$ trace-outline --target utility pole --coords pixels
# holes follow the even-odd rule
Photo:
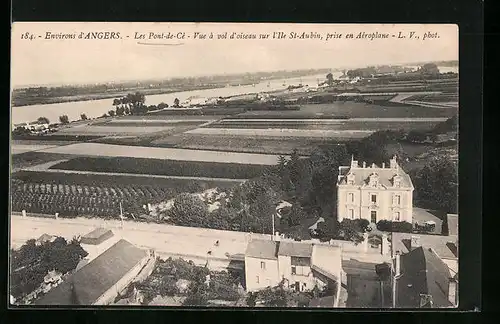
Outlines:
[[[120,200],[119,204],[120,208],[120,212],[121,226],[123,230],[123,212],[122,207],[122,203]]]

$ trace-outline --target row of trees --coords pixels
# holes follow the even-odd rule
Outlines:
[[[163,102],[157,105],[145,105],[146,99],[144,94],[139,92],[135,93],[130,93],[123,97],[119,98],[115,98],[113,101],[113,105],[115,109],[109,111],[108,115],[112,117],[116,115],[117,116],[130,115],[140,115],[150,111],[167,108],[170,106]],[[179,107],[180,103],[179,99],[175,98],[173,103],[173,107]]]

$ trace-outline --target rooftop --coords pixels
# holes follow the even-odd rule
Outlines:
[[[411,240],[412,236],[417,236],[419,241],[420,245],[426,248],[432,248],[437,254],[440,258],[447,259],[458,259],[457,248],[458,241],[448,236],[419,234],[417,235],[409,233],[398,233],[394,232],[392,235],[392,253],[394,254],[398,251],[402,254],[410,253],[409,252],[416,247],[411,248]]]
[[[420,308],[421,294],[426,294],[432,296],[433,307],[448,307],[453,306],[448,299],[448,289],[450,273],[446,264],[433,252],[428,248],[421,247],[401,256],[401,276],[397,283],[397,287],[398,291],[397,300],[398,307],[405,307]]]
[[[312,255],[313,248],[312,244],[287,241],[281,241],[280,244],[279,248],[278,255],[286,256],[303,257],[311,257]]]
[[[250,257],[266,259],[272,259],[277,260],[279,246],[278,242],[270,240],[252,240],[248,245],[245,254],[246,257]]]
[[[97,228],[92,231],[84,235],[82,238],[93,239],[97,239],[107,234],[112,231],[110,229],[102,228]]]
[[[358,162],[353,160],[350,166],[341,166],[339,169],[338,184],[343,185],[347,184],[347,176],[350,172],[354,177],[354,185],[359,186],[367,185],[369,178],[372,174],[376,174],[378,177],[378,183],[383,186],[388,187],[393,187],[393,180],[396,175],[400,177],[400,188],[411,188],[413,187],[410,176],[401,168],[397,164],[393,159],[389,165],[389,166],[384,165],[380,166],[374,164],[370,165],[359,165]],[[391,163],[393,164],[391,168]]]
[[[64,282],[50,291],[35,302],[38,305],[92,305],[102,294],[108,290],[135,266],[147,255],[145,251],[136,247],[130,243],[124,240],[120,240],[110,248],[91,262],[87,264],[73,274]]]

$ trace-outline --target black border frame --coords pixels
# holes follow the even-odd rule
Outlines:
[[[152,3],[133,1],[110,3],[102,0],[95,4],[85,1],[83,5],[66,1],[59,1],[13,0],[11,21],[173,21],[241,22],[350,23],[455,23],[459,25],[460,50],[459,58],[460,74],[460,116],[459,187],[460,233],[460,241],[465,242],[460,249],[460,265],[461,277],[459,310],[481,310],[481,284],[482,151],[483,32],[484,3],[478,0],[464,1],[445,0],[441,1],[423,0],[392,1],[347,1],[319,4],[309,1],[296,5],[291,3],[274,5],[268,3],[262,6],[254,2],[220,4],[186,0],[180,3]],[[98,318],[106,318],[113,323],[123,319],[159,319],[163,310],[170,321],[175,314],[190,323],[200,310],[204,318],[229,312],[240,312],[253,322],[268,322],[286,317],[282,310],[218,309],[218,313],[204,308],[192,311],[157,309],[152,312],[132,312],[119,307],[118,311],[98,314],[94,309],[77,312],[56,309],[32,314],[39,319],[53,320],[55,313],[59,320],[82,322],[99,322]],[[24,322],[30,318],[30,310],[9,310],[10,321],[0,321],[6,323]],[[342,314],[334,313],[343,317],[356,317],[378,312],[374,310],[341,309]],[[323,310],[287,310],[287,316],[299,318],[299,314],[317,315],[331,312]],[[6,294],[0,294],[0,306],[7,306]],[[419,312],[420,321],[428,317],[429,313]],[[3,217],[4,229],[8,231],[8,217]],[[7,293],[6,280],[0,280],[3,290]],[[456,311],[440,310],[437,312],[449,314]],[[141,307],[141,310],[152,310],[154,307]],[[405,312],[401,310],[390,310],[397,313]],[[3,254],[1,260],[7,260],[7,256]],[[10,122],[10,118],[5,118],[5,123]],[[0,253],[6,253],[5,248]]]

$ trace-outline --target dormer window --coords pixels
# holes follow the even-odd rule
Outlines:
[[[347,176],[347,184],[350,185],[354,185],[354,183],[355,177],[353,173],[349,173]]]
[[[401,177],[399,175],[395,175],[393,179],[393,186],[396,187],[401,187]]]
[[[378,175],[375,173],[374,173],[370,175],[369,180],[369,185],[373,187],[377,187],[378,185]]]

